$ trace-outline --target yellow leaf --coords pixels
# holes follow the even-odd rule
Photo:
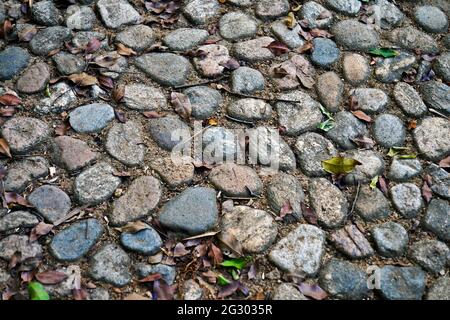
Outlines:
[[[215,118],[209,118],[208,121],[208,125],[213,126],[217,126],[218,124],[218,120]]]
[[[284,19],[285,23],[289,29],[293,29],[297,23],[293,12],[289,12],[288,16]]]
[[[333,157],[333,158],[323,161],[322,162],[322,166],[325,171],[329,173],[336,174],[346,174],[352,171],[355,167],[357,165],[361,164],[360,162],[354,159],[341,157]]]

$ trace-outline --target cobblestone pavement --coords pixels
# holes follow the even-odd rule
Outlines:
[[[0,211],[0,293],[7,299],[83,299],[357,299],[450,299],[450,120],[450,41],[449,26],[450,2],[443,0],[324,0],[308,1],[268,0],[39,0],[31,1],[5,0],[0,3],[0,188],[3,207]],[[240,162],[212,163],[200,158],[181,163],[171,158],[181,143],[203,151],[215,146],[213,155],[242,156]],[[255,144],[241,135],[255,134],[263,144]],[[269,140],[267,133],[280,133],[280,140]],[[276,155],[265,152],[267,145]],[[190,136],[175,135],[181,130]]]

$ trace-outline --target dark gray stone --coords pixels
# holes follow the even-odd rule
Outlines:
[[[388,217],[390,212],[390,206],[388,200],[378,188],[372,189],[367,185],[362,185],[360,191],[359,196],[356,202],[355,207],[355,211],[360,217],[366,221],[371,221],[380,220],[384,219]]]
[[[263,188],[263,184],[255,170],[250,167],[233,163],[225,163],[213,168],[208,176],[209,180],[213,186],[222,191],[225,195],[235,197],[247,197],[260,194]]]
[[[82,6],[74,5],[67,8],[65,21],[66,25],[69,29],[80,30],[91,30],[95,25],[97,21],[96,15],[91,7],[87,6]]]
[[[59,261],[68,262],[76,261],[80,259],[89,252],[89,251],[96,243],[98,239],[102,236],[104,229],[98,220],[92,218],[74,222],[68,227],[57,233],[53,238],[49,246],[50,253]]]
[[[376,79],[382,82],[387,83],[391,83],[400,80],[404,72],[410,70],[416,61],[416,57],[415,56],[405,52],[400,52],[400,55],[390,58],[386,58],[377,63],[375,70],[375,75]]]
[[[26,211],[14,211],[0,217],[0,232],[3,232],[18,228],[23,228],[32,227],[40,223],[36,216]]]
[[[74,193],[80,203],[92,205],[98,204],[110,198],[116,189],[121,184],[121,179],[113,174],[115,168],[104,162],[100,162],[85,170],[77,176],[74,182]]]
[[[313,41],[313,48],[314,48],[312,52],[311,57],[312,62],[319,66],[324,68],[329,67],[333,64],[339,59],[340,55],[340,51],[332,40],[325,38],[315,38]]]
[[[433,6],[420,6],[415,9],[414,16],[417,23],[425,30],[429,32],[436,33],[446,32],[449,24],[448,19],[446,15],[440,8]]]
[[[119,28],[124,25],[134,24],[138,24],[142,19],[140,15],[128,1],[124,0],[100,0],[96,4],[99,12],[104,24],[109,28],[115,29]]]
[[[391,29],[400,25],[404,21],[405,16],[399,8],[393,3],[386,0],[376,0],[373,6],[369,7],[369,11],[373,13],[377,10],[380,17],[375,17],[375,21],[377,21],[377,18],[379,19],[379,22],[382,29]]]
[[[367,134],[367,129],[365,124],[354,116],[350,112],[346,111],[341,111],[336,114],[334,118],[335,122],[334,127],[326,133],[327,137],[344,149],[351,149],[356,148],[356,144],[351,141],[359,136],[363,136]]]
[[[61,16],[59,11],[56,7],[53,1],[49,1],[45,0],[47,1],[42,1],[34,3],[31,8],[31,12],[33,20],[37,23],[46,26],[54,26],[58,25],[61,21]]]
[[[408,218],[413,218],[417,216],[424,205],[422,198],[420,189],[415,185],[411,183],[404,183],[393,186],[390,190],[390,192],[393,204],[396,209],[403,217]]]
[[[185,51],[190,50],[202,43],[208,38],[209,34],[206,30],[201,29],[187,28],[180,28],[171,32],[165,36],[163,40],[164,44],[172,50],[181,51]]]
[[[383,91],[379,89],[373,88],[357,88],[359,89],[352,90],[351,94],[355,96],[357,100],[358,104],[358,108],[365,112],[369,114],[378,113],[382,111],[387,106],[389,102],[389,98],[387,94]]]
[[[45,219],[52,223],[53,223],[65,216],[69,211],[71,207],[71,201],[68,195],[63,191],[57,187],[50,185],[44,185],[34,190],[28,197],[28,200]]]
[[[151,119],[148,126],[150,135],[157,144],[162,148],[170,151],[178,144],[183,141],[185,141],[184,137],[190,138],[190,129],[188,125],[184,122],[177,116],[173,115],[169,115],[159,118]]]
[[[428,107],[436,109],[436,110],[450,115],[450,87],[445,84],[441,82],[435,81],[429,81],[424,83],[420,87],[420,91],[422,95],[424,100]]]
[[[331,12],[318,3],[313,1],[308,1],[301,6],[299,13],[299,17],[303,20],[307,21],[309,28],[314,28],[325,29],[329,27],[333,19]],[[323,14],[325,11],[329,16],[323,18]]]
[[[218,220],[218,211],[216,201],[216,193],[213,189],[202,187],[198,187],[196,188],[188,188],[165,204],[161,210],[159,217],[161,224],[166,228],[191,235],[200,234],[209,230],[217,224]]]
[[[401,119],[394,115],[390,114],[384,114],[376,117],[373,127],[373,132],[375,139],[379,145],[383,147],[388,148],[396,146],[403,146],[406,136],[406,129]]]
[[[231,87],[232,91],[239,93],[244,93],[248,94],[253,92],[258,91],[264,90],[265,86],[265,81],[263,75],[258,70],[247,67],[240,67],[232,72],[231,77]]]
[[[420,268],[414,267],[407,267],[385,266],[380,269],[380,289],[381,294],[385,299],[392,300],[421,300],[425,290],[426,280],[426,275]]]
[[[163,244],[161,238],[157,232],[152,228],[148,228],[135,233],[125,232],[121,234],[120,240],[122,245],[126,248],[130,250],[135,251],[144,255],[152,255],[157,253],[160,249]]]
[[[46,28],[38,32],[29,43],[31,51],[37,55],[46,56],[52,51],[63,47],[64,42],[68,41],[72,38],[72,34],[70,29],[63,27],[59,26],[55,26]]]
[[[267,186],[266,194],[268,203],[272,210],[278,215],[283,207],[288,202],[292,209],[294,214],[300,217],[302,211],[301,208],[301,204],[304,200],[305,196],[301,185],[297,178],[291,175],[283,173],[275,175]]]
[[[80,57],[66,52],[60,52],[55,55],[52,58],[56,65],[58,71],[63,75],[68,75],[83,72],[85,68],[86,64],[84,60]]]
[[[16,252],[21,252],[21,257],[19,258],[20,262],[30,258],[38,257],[42,256],[42,247],[37,241],[31,242],[28,236],[22,235],[13,234],[0,239],[0,258],[5,260],[9,262]]]
[[[450,260],[450,250],[445,243],[435,240],[421,240],[416,242],[411,245],[410,257],[418,264],[426,270],[436,274],[440,273],[445,271],[447,265]]]
[[[445,199],[450,200],[450,173],[441,168],[437,165],[431,163],[427,168],[427,172],[431,178],[431,188],[434,193]]]
[[[390,166],[388,174],[388,179],[398,182],[402,182],[407,181],[419,175],[422,171],[422,165],[418,159],[402,159],[394,158]]]
[[[206,86],[196,86],[187,89],[182,92],[188,96],[188,97],[192,107],[192,116],[197,119],[206,119],[212,116],[216,112],[220,105],[224,101],[219,91]]]
[[[409,50],[413,50],[418,49],[423,53],[435,54],[439,52],[439,48],[437,42],[429,35],[411,26],[406,27],[400,28],[395,29],[389,34],[391,41],[402,48]]]
[[[186,58],[172,53],[150,53],[141,56],[135,59],[136,66],[147,74],[152,79],[160,84],[167,86],[173,86],[182,85],[187,81],[187,77],[191,70],[191,64]]]
[[[93,133],[101,131],[111,121],[115,118],[114,110],[109,104],[101,103],[95,103],[78,107],[69,114],[69,121],[72,128],[76,131],[80,133]]]
[[[8,166],[8,171],[4,180],[4,185],[5,191],[20,192],[24,191],[27,186],[33,181],[39,178],[46,176],[48,173],[48,169],[50,165],[46,159],[42,157],[30,157],[23,160],[15,162]]]
[[[450,82],[450,52],[446,52],[437,57],[434,62],[434,69],[439,76],[441,76],[444,81],[449,82]],[[448,90],[448,85],[447,88]],[[448,98],[447,101],[449,100]]]
[[[403,255],[408,245],[409,239],[408,234],[405,228],[401,225],[397,223],[393,222],[389,222],[379,225],[372,229],[372,234],[378,251],[382,256],[389,257],[397,257]]]
[[[255,35],[257,28],[258,24],[254,18],[250,16],[240,12],[232,12],[226,14],[222,16],[219,22],[219,27],[220,33],[225,40],[234,41],[249,38]]]
[[[333,258],[327,262],[320,272],[319,281],[320,286],[334,298],[358,300],[364,298],[368,293],[366,272],[357,266],[349,262]]]
[[[378,47],[380,39],[376,31],[371,27],[356,20],[343,20],[333,25],[331,33],[335,36],[336,42],[350,50],[355,51],[367,51],[373,48]]]
[[[176,277],[176,268],[174,267],[162,264],[150,265],[141,263],[136,266],[136,270],[139,277],[142,278],[149,276],[149,275],[158,273],[162,276],[161,277],[167,284],[172,285]]]
[[[422,156],[427,159],[437,161],[445,157],[450,154],[450,139],[447,138],[450,136],[450,121],[439,117],[427,117],[416,128],[413,133],[414,140]]]
[[[0,52],[0,80],[8,80],[12,79],[15,75],[19,74],[21,71],[27,67],[30,60],[30,56],[28,52],[22,48],[16,47],[7,47],[6,49]]]
[[[128,27],[123,31],[117,34],[115,41],[119,42],[123,44],[127,47],[137,51],[142,51],[151,46],[155,42],[155,38],[154,31],[149,27],[145,25],[137,25]]]
[[[444,241],[450,241],[450,205],[447,201],[439,199],[432,199],[428,207],[422,223],[424,228],[431,231]]]
[[[144,145],[142,130],[140,124],[130,120],[125,123],[115,123],[111,128],[108,133],[105,147],[108,153],[114,158],[128,166],[136,166],[143,162],[146,149]]]
[[[400,82],[395,85],[394,90],[394,97],[396,102],[405,114],[411,117],[415,118],[419,118],[426,114],[428,110],[422,99],[417,91],[410,85],[404,82]]]
[[[299,47],[304,44],[304,40],[299,34],[300,28],[301,28],[298,24],[292,29],[288,28],[286,24],[283,20],[278,20],[273,22],[271,26],[271,30],[275,37],[287,45],[290,49],[294,49]]]
[[[122,287],[128,284],[131,280],[131,273],[130,268],[131,260],[127,254],[118,246],[114,244],[106,244],[91,258],[89,274],[93,279],[111,284],[117,287]]]

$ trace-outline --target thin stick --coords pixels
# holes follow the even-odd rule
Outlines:
[[[448,120],[450,120],[450,118],[434,109],[430,108],[429,107],[429,111],[438,115]]]
[[[230,116],[229,115],[225,115],[225,117],[233,121],[246,124],[254,126],[254,123],[250,121],[241,120]]]
[[[351,207],[350,216],[353,212],[356,204],[357,198],[358,200],[360,190],[361,184],[362,183],[358,182],[357,189],[354,201],[353,200],[352,209]]]
[[[207,80],[202,82],[195,83],[183,85],[181,85],[173,87],[175,90],[187,88],[204,85],[217,82],[222,80],[228,77],[229,76],[225,75],[220,77],[219,78]]]

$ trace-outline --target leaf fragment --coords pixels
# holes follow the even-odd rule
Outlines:
[[[383,48],[377,48],[371,49],[370,48],[369,53],[376,56],[381,56],[385,58],[388,58],[397,56],[399,53],[398,51],[390,48],[386,48],[382,47]]]
[[[351,158],[339,157],[335,157],[328,159],[329,160],[322,161],[322,166],[323,168],[326,172],[338,175],[341,174],[346,174],[354,170],[355,166],[361,164],[360,162],[356,160]]]
[[[220,265],[224,267],[233,268],[237,269],[238,270],[242,270],[248,263],[251,259],[250,257],[242,257],[244,258],[239,258],[224,260]]]
[[[68,277],[65,273],[57,271],[46,271],[36,274],[36,276],[35,276],[38,281],[43,284],[57,284],[63,281]]]
[[[31,300],[50,300],[50,298],[48,294],[41,283],[34,281],[32,281],[28,283],[28,290]]]

